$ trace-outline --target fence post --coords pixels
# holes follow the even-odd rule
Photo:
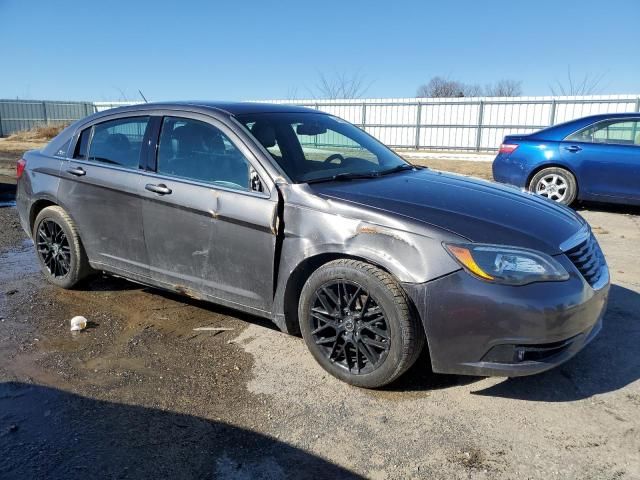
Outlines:
[[[46,101],[43,101],[42,104],[43,109],[43,113],[44,123],[47,124],[49,123],[48,120],[47,112]]]
[[[477,130],[476,147],[476,151],[479,152],[481,147],[481,137],[483,121],[484,105],[484,101],[480,100],[479,102],[478,123]]]
[[[366,102],[363,102],[362,105],[362,110],[361,121],[362,127],[364,130],[366,123]]]
[[[421,115],[422,103],[418,101],[417,105],[416,120],[415,145],[415,149],[418,150],[420,149],[420,133],[421,119]]]
[[[552,101],[551,106],[549,122],[549,126],[553,126],[555,124],[556,110],[556,100],[555,97]]]

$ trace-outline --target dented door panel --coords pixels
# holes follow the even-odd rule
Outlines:
[[[273,255],[275,240],[272,228],[276,203],[265,196],[231,191],[150,174],[145,174],[146,183],[161,184],[172,190],[170,194],[159,194],[147,191],[144,195],[143,207],[144,229],[152,278],[156,281],[195,298],[212,298],[269,312],[272,299]]]

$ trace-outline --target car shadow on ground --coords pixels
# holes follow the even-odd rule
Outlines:
[[[610,292],[609,303],[602,330],[598,336],[578,354],[566,363],[549,371],[533,376],[506,378],[501,382],[484,389],[471,392],[476,395],[538,401],[561,402],[583,399],[598,394],[616,391],[632,383],[640,378],[640,356],[637,351],[640,340],[640,294],[619,285],[612,285]],[[425,349],[422,356],[408,372],[395,382],[384,389],[390,391],[425,391],[472,384],[478,382],[483,377],[431,374],[429,359]]]
[[[640,216],[640,206],[636,206],[619,204],[613,204],[590,202],[582,202],[575,206],[575,210],[579,213],[585,210],[590,211],[594,211],[618,214],[624,214]]]
[[[295,478],[308,479],[363,478],[326,460],[267,436],[213,420],[151,408],[100,401],[49,387],[14,382],[0,383],[0,476],[4,479],[47,478],[51,479],[130,478],[220,478],[248,479]]]

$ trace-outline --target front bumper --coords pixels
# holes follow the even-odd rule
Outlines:
[[[521,286],[500,285],[480,280],[461,270],[424,284],[407,284],[403,285],[420,313],[427,337],[433,371],[439,373],[486,376],[519,376],[539,373],[565,362],[577,353],[595,337],[601,328],[609,291],[609,277],[606,264],[599,284],[593,289],[565,256],[556,257],[570,273],[569,280],[561,282],[542,282]]]

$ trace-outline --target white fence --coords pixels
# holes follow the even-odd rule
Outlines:
[[[384,143],[395,148],[408,148],[412,149],[492,151],[498,148],[504,136],[515,133],[529,133],[545,127],[577,118],[598,113],[640,112],[640,94],[634,95],[585,96],[575,97],[510,97],[448,98],[365,99],[349,100],[270,100],[266,102],[302,105],[330,113],[356,124]]]
[[[593,114],[640,111],[640,93],[636,95],[511,97],[447,98],[356,99],[352,100],[267,100],[262,102],[300,105],[313,108],[338,116],[359,126],[384,143],[394,148],[434,150],[495,151],[505,135],[517,133],[529,133],[548,126]],[[97,111],[133,103],[121,102],[94,102]]]

